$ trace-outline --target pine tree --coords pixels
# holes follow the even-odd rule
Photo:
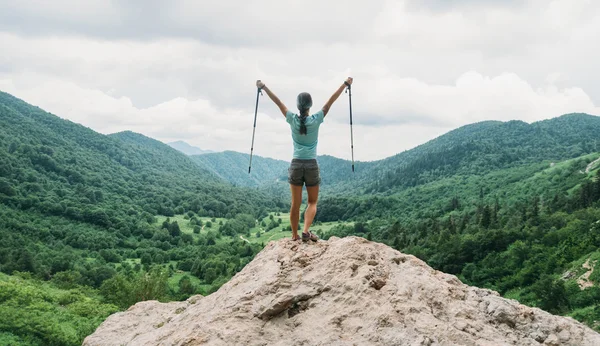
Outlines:
[[[397,235],[394,239],[393,246],[394,249],[399,250],[400,250],[401,246],[400,241],[398,236]]]
[[[531,218],[534,223],[537,224],[539,220],[540,210],[539,206],[540,202],[540,200],[539,196],[535,196],[532,201],[531,212]]]
[[[482,210],[481,218],[480,223],[481,226],[487,229],[490,225],[492,220],[492,213],[490,207],[487,205],[485,205]]]
[[[595,187],[594,191],[595,197],[595,201],[600,201],[600,170],[598,170],[596,175],[595,182]]]
[[[19,259],[17,263],[18,270],[26,272],[35,272],[35,261],[32,254],[26,249],[23,249],[20,254]]]
[[[450,216],[449,221],[448,228],[451,234],[456,234],[457,229],[456,227],[456,223],[453,216]]]

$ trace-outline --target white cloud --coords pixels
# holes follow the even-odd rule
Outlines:
[[[461,125],[486,120],[505,120],[519,119],[530,122],[546,119],[570,112],[586,112],[600,115],[600,108],[594,105],[584,91],[578,88],[559,89],[551,84],[536,90],[513,73],[489,78],[474,71],[462,74],[453,85],[431,85],[412,79],[393,78],[377,79],[370,85],[379,92],[365,93],[362,87],[355,85],[353,101],[356,160],[365,161],[384,158],[423,143]],[[55,80],[47,80],[39,84],[19,87],[11,80],[0,80],[0,87],[53,113],[105,133],[132,130],[166,142],[182,139],[207,150],[224,150],[249,151],[253,120],[254,102],[248,102],[248,108],[221,108],[206,99],[190,100],[180,97],[146,108],[136,108],[128,98],[111,96],[99,90],[81,88],[74,84]],[[255,147],[257,155],[289,159],[291,152],[289,129],[282,116],[266,95],[260,98]],[[343,94],[326,119],[321,131],[319,152],[350,159],[350,135],[347,96]]]
[[[346,76],[352,73],[356,82],[353,88],[356,160],[371,160],[388,156],[422,143],[456,127],[477,121],[521,119],[530,122],[577,111],[599,114],[600,92],[595,75],[600,49],[595,43],[600,34],[600,4],[584,0],[538,0],[505,2],[485,1],[362,1],[338,2],[306,1],[292,5],[266,0],[251,2],[224,1],[213,3],[191,1],[159,2],[86,2],[85,6],[73,8],[73,2],[65,0],[36,6],[30,1],[0,3],[0,86],[0,88],[58,115],[84,124],[104,133],[130,129],[164,141],[183,139],[204,149],[250,151],[256,79],[263,79],[291,109],[297,92],[310,91],[316,107],[321,106]],[[288,159],[291,153],[287,124],[266,96],[261,99],[255,152],[259,155]],[[323,124],[320,153],[350,158],[347,95],[343,95]]]

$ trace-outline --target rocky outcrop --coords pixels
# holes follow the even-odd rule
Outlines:
[[[600,334],[570,318],[554,316],[539,309],[524,306],[515,301],[502,298],[494,291],[467,286],[453,276],[434,270],[416,257],[403,254],[387,246],[355,237],[340,238],[309,244],[303,244],[286,239],[271,243],[249,264],[217,292],[206,297],[195,296],[182,303],[140,302],[125,312],[112,315],[83,343],[88,346],[107,345],[421,345],[600,345]]]

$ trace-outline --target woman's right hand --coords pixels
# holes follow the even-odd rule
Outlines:
[[[352,84],[353,80],[353,78],[352,77],[348,77],[345,82],[346,83],[350,85]]]
[[[257,88],[261,89],[264,88],[265,84],[265,82],[264,84],[261,80],[257,80],[256,84]]]

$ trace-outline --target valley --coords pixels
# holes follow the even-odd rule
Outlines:
[[[289,237],[289,188],[286,182],[287,162],[257,157],[252,176],[247,174],[247,155],[233,152],[213,153],[188,156],[156,140],[128,131],[106,136],[46,112],[8,94],[0,93],[0,300],[0,322],[0,344],[29,345],[76,345],[109,315],[144,300],[172,301],[213,293],[249,263],[271,241]],[[489,121],[461,127],[427,143],[384,160],[356,163],[357,173],[350,179],[349,162],[329,156],[319,157],[323,181],[316,221],[312,228],[322,239],[354,235],[385,244],[424,260],[435,269],[451,274],[468,284],[495,290],[504,296],[557,314],[570,315],[599,331],[600,309],[600,272],[584,268],[600,259],[600,180],[596,145],[600,138],[600,118],[586,114],[569,114],[536,123]],[[582,290],[577,281],[587,270],[586,288]],[[577,274],[563,278],[567,271]]]

